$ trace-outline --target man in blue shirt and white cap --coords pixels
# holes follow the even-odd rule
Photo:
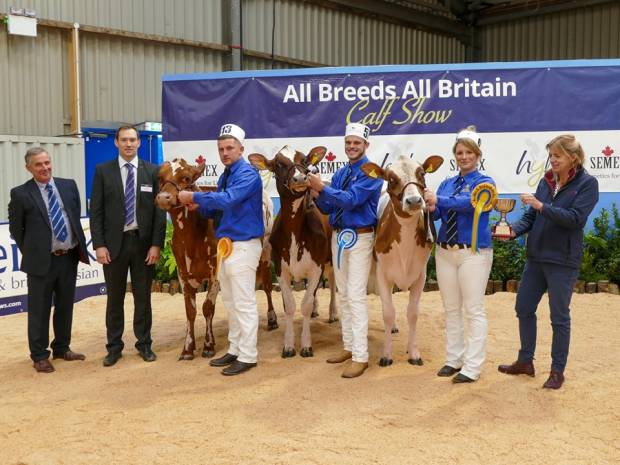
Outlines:
[[[366,176],[360,169],[363,164],[369,161],[366,155],[366,151],[369,145],[369,128],[363,124],[351,123],[346,126],[345,139],[345,151],[350,163],[337,171],[332,178],[331,186],[325,185],[317,175],[309,175],[309,182],[316,200],[317,205],[322,212],[330,215],[329,221],[334,231],[332,235],[332,255],[335,267],[335,275],[341,312],[341,321],[344,350],[327,360],[328,363],[341,363],[353,359],[341,375],[346,378],[353,378],[362,375],[368,366],[368,313],[366,301],[368,275],[371,267],[374,232],[377,221],[377,208],[383,181]]]
[[[205,217],[214,219],[217,239],[228,238],[232,243],[232,253],[222,262],[218,276],[224,305],[228,311],[229,323],[229,348],[225,355],[210,362],[210,366],[225,367],[221,373],[228,376],[242,373],[257,365],[257,333],[259,320],[255,292],[256,272],[262,250],[261,238],[264,234],[264,225],[262,213],[262,182],[257,170],[242,158],[245,130],[234,124],[225,124],[221,128],[217,143],[220,160],[225,166],[224,172],[218,181],[217,192],[192,192],[184,191],[179,194],[179,199],[182,204],[198,203],[199,213]]]

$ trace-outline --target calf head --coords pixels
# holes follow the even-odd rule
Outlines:
[[[178,199],[178,193],[183,190],[196,190],[194,183],[203,174],[205,167],[204,162],[196,166],[189,165],[184,159],[178,158],[163,163],[159,171],[159,191],[155,199],[155,203],[160,209],[167,210],[179,206]]]
[[[268,170],[274,173],[276,181],[276,187],[281,198],[298,198],[305,195],[309,187],[308,180],[308,173],[315,173],[319,170],[316,165],[322,160],[328,150],[324,147],[316,147],[310,150],[309,154],[305,155],[301,152],[295,150],[289,146],[285,146],[270,160],[261,154],[253,153],[248,158],[251,164],[259,170]]]
[[[389,168],[384,169],[374,163],[365,163],[361,168],[366,175],[373,178],[381,178],[387,181],[387,191],[397,214],[401,216],[409,216],[421,210],[426,211],[426,204],[423,197],[424,191],[426,187],[425,174],[434,172],[443,164],[443,158],[437,155],[430,155],[422,165],[415,161],[407,157],[403,156],[399,157]]]

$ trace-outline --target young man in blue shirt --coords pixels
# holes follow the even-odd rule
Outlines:
[[[179,194],[179,199],[182,204],[197,203],[199,212],[202,216],[214,219],[217,239],[229,238],[232,242],[232,252],[222,263],[218,276],[224,305],[228,311],[229,323],[229,348],[225,355],[210,362],[210,366],[225,367],[222,372],[226,376],[241,374],[257,365],[257,333],[259,320],[255,292],[256,272],[262,250],[261,238],[264,234],[264,224],[262,214],[262,182],[257,170],[242,158],[245,131],[235,124],[225,124],[221,129],[217,143],[220,160],[226,167],[218,182],[217,192],[192,192],[184,191]]]
[[[367,177],[360,169],[363,164],[369,161],[366,155],[366,151],[369,145],[369,128],[363,124],[352,123],[346,126],[345,139],[345,150],[349,163],[336,172],[332,179],[331,186],[325,185],[317,175],[309,175],[309,180],[317,205],[322,212],[330,215],[329,221],[333,229],[332,240],[332,254],[339,300],[344,350],[327,360],[328,363],[342,363],[352,358],[352,362],[345,369],[342,376],[346,378],[360,377],[368,366],[368,313],[366,301],[367,282],[372,260],[372,252],[374,237],[374,231],[377,221],[377,207],[383,180]],[[346,229],[351,230],[340,239],[355,244],[346,249],[338,241],[339,232]],[[343,249],[339,260],[339,248]]]

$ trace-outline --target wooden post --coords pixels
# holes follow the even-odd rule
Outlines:
[[[70,107],[71,113],[71,134],[77,135],[81,135],[81,111],[80,86],[79,35],[79,23],[74,23],[73,28],[71,31],[71,39],[69,42],[69,48],[70,86],[71,103]]]

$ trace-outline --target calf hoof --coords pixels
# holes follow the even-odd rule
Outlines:
[[[337,317],[331,317],[328,319],[328,323],[334,323],[339,321],[339,318]]]
[[[278,329],[279,326],[278,325],[277,321],[268,321],[268,325],[267,327],[268,331],[272,331],[273,330]]]
[[[399,333],[399,329],[397,327],[393,327],[391,331],[392,334],[396,334]]]
[[[193,360],[194,358],[194,354],[192,353],[183,353],[179,356],[178,360],[181,361],[186,361]]]
[[[384,367],[385,367],[389,366],[393,364],[393,359],[382,357],[379,362],[379,366]]]
[[[300,354],[303,357],[313,357],[313,351],[312,347],[305,347],[301,349]]]
[[[296,352],[294,348],[288,348],[284,347],[282,351],[281,357],[284,358],[290,358],[295,356],[296,354]]]
[[[204,349],[201,354],[203,358],[210,358],[214,357],[215,353],[216,353],[215,350]]]
[[[320,314],[316,311],[313,311],[310,316],[313,319],[317,318],[319,315]]]
[[[408,358],[408,363],[412,365],[421,366],[423,365],[423,362],[421,358],[414,359],[410,358],[409,360]]]

